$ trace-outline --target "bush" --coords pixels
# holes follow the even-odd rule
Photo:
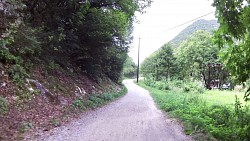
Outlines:
[[[146,77],[145,77],[143,82],[148,86],[152,86],[156,83],[155,82],[154,78],[150,75]]]
[[[72,106],[74,108],[82,110],[86,110],[86,108],[83,101],[79,99],[77,99],[73,101]]]
[[[114,96],[112,94],[106,93],[104,94],[99,95],[99,98],[104,99],[102,100],[108,101],[114,99]]]
[[[193,82],[186,82],[182,84],[183,91],[186,92],[191,92],[191,91],[196,93],[196,92],[200,93],[204,93],[204,88]]]
[[[29,76],[26,72],[26,71],[21,65],[17,64],[16,65],[12,65],[9,69],[8,72],[9,76],[13,79],[13,82],[18,83],[22,82],[26,77],[30,77]]]
[[[19,62],[19,58],[10,53],[9,50],[5,49],[0,49],[0,62],[11,64],[15,64]]]
[[[173,86],[181,88],[183,84],[183,81],[176,79],[172,80],[171,81],[173,85]]]

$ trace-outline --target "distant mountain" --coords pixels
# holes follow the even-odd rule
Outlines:
[[[178,47],[181,42],[187,39],[187,37],[194,33],[195,31],[200,30],[204,30],[210,32],[212,35],[212,31],[218,29],[219,25],[217,22],[217,20],[206,20],[202,19],[200,20],[199,20],[195,22],[183,30],[168,43],[171,43],[174,47]]]

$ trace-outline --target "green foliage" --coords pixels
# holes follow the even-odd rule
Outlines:
[[[127,78],[134,78],[136,76],[137,72],[137,66],[133,61],[131,57],[127,56],[127,58],[123,66],[123,76]]]
[[[248,106],[243,107],[239,101],[240,100],[236,98],[235,107],[228,105],[224,103],[223,99],[219,99],[213,95],[215,98],[212,99],[207,97],[208,93],[201,94],[191,90],[187,93],[182,91],[179,87],[175,87],[169,91],[164,91],[154,88],[146,86],[144,81],[138,84],[149,90],[154,99],[161,109],[169,113],[172,117],[176,117],[181,119],[185,126],[185,130],[187,134],[191,134],[195,136],[196,132],[200,133],[201,132],[206,133],[210,136],[206,141],[214,137],[219,140],[225,141],[229,140],[242,141],[246,141],[250,139],[249,133],[250,129],[250,111]],[[219,96],[227,97],[233,94],[232,92]],[[214,103],[214,99],[220,100],[216,106]],[[233,103],[233,96],[230,101]],[[197,140],[204,140],[206,139],[201,139],[197,138]]]
[[[250,40],[249,28],[250,20],[249,14],[250,12],[249,1],[243,0],[238,1],[236,0],[214,0],[213,6],[216,8],[216,15],[220,24],[219,30],[215,33],[214,39],[215,43],[219,45],[219,46],[223,51],[220,56],[225,65],[226,68],[230,71],[231,75],[235,77],[238,82],[244,82],[250,78],[250,71],[249,66],[250,58],[249,53],[250,55],[250,48],[249,50]],[[245,100],[248,100],[248,96],[250,95],[250,89],[246,93]]]
[[[5,49],[0,49],[0,61],[4,63],[13,64],[17,63],[18,61],[19,63],[19,58],[10,53],[9,50]]]
[[[147,75],[144,79],[144,83],[148,86],[153,86],[155,82],[155,80],[153,76],[151,75]]]
[[[60,65],[56,63],[54,62],[56,61],[50,61],[46,67],[46,70],[50,73],[52,73],[60,70]]]
[[[18,130],[20,133],[24,133],[29,130],[29,129],[33,127],[33,124],[29,122],[23,122],[19,125]]]
[[[82,112],[82,110],[86,110],[86,108],[83,101],[81,99],[77,99],[72,102],[72,107],[76,109],[80,109]]]
[[[148,76],[149,74],[153,76],[156,80],[164,79],[168,79],[169,78],[174,77],[177,75],[175,62],[175,58],[173,54],[173,50],[171,45],[169,44],[164,44],[160,49],[155,52],[149,57],[145,59],[141,65],[141,72],[143,76]]]
[[[176,55],[177,61],[181,69],[180,70],[180,77],[185,78],[189,78],[191,73],[191,76],[197,79],[197,78],[204,77],[205,73],[202,69],[201,67],[203,64],[214,63],[219,63],[217,53],[218,55],[218,48],[212,44],[212,40],[211,36],[208,32],[200,30],[201,31],[197,31],[188,37],[187,40],[183,41],[179,47],[176,51]]]
[[[124,85],[121,91],[117,93],[117,92],[110,93],[98,94],[93,94],[89,96],[87,100],[77,99],[73,101],[71,105],[73,109],[78,109],[82,111],[86,110],[88,108],[95,108],[103,105],[110,101],[111,101],[127,93],[127,90],[125,86]]]
[[[0,115],[4,115],[8,113],[8,101],[4,98],[0,96]]]
[[[80,68],[90,76],[97,81],[103,78],[107,77],[116,82],[120,80],[124,63],[126,59],[128,50],[132,39],[131,35],[133,26],[134,14],[137,11],[143,13],[146,7],[150,6],[152,0],[140,0],[136,1],[132,0],[120,0],[88,1],[74,0],[65,1],[55,0],[42,1],[32,0],[15,0],[13,1],[3,2],[3,7],[6,11],[0,13],[1,18],[4,23],[1,23],[0,36],[0,46],[4,48],[0,48],[0,61],[5,63],[22,64],[23,68],[25,66],[23,62],[29,61],[33,63],[38,63],[39,60],[46,60],[49,58],[54,58],[50,61],[58,63],[62,61],[61,65],[66,68],[71,64]],[[17,59],[22,63],[17,63]]]
[[[204,93],[204,88],[201,86],[200,86],[197,84],[193,82],[183,82],[181,87],[180,86],[178,87],[182,88],[184,92],[191,92]]]
[[[18,83],[23,82],[23,81],[26,77],[30,77],[29,76],[26,71],[21,65],[17,64],[15,65],[13,65],[9,68],[8,73],[11,78],[13,81],[13,82]]]
[[[198,85],[199,84],[192,82],[188,82],[190,81],[186,82],[181,80],[175,79],[169,81],[169,80],[164,79],[160,81],[155,81],[155,80],[152,76],[148,76],[144,78],[143,83],[147,86],[158,89],[159,90],[170,90],[174,88],[175,87],[182,89],[185,92],[191,92],[204,93],[204,89],[203,87]]]
[[[18,27],[18,28],[16,33],[13,35],[14,41],[10,46],[9,48],[10,52],[16,56],[20,57],[24,60],[31,60],[35,58],[35,57],[37,58],[40,56],[41,52],[41,44],[38,39],[37,34],[39,34],[40,31],[32,28],[26,25],[22,24]]]
[[[159,49],[150,56],[144,60],[141,66],[141,73],[146,77],[152,75],[154,79],[158,81],[165,79],[167,80],[172,79],[178,79],[190,81],[194,81],[196,80],[203,81],[206,86],[210,86],[211,80],[218,80],[222,84],[227,78],[227,72],[220,68],[211,68],[206,67],[210,64],[219,64],[220,62],[218,58],[219,49],[214,45],[213,45],[211,36],[209,32],[201,30],[198,30],[188,37],[182,42],[178,48],[173,49],[170,44],[166,44]],[[190,91],[188,85],[185,89],[185,91]],[[198,91],[202,91],[201,89]]]

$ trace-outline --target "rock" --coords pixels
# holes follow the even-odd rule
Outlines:
[[[0,88],[8,86],[7,85],[7,83],[3,82],[0,87]]]
[[[12,96],[12,97],[14,101],[18,100],[19,97],[17,96]]]
[[[68,101],[64,99],[61,99],[60,102],[61,105],[65,106],[69,105]]]
[[[28,91],[31,93],[35,92],[33,91],[35,90],[31,87],[28,87]]]

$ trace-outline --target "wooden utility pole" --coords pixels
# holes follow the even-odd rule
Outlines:
[[[140,48],[140,42],[141,38],[139,36],[139,40],[138,51],[138,60],[137,73],[137,84],[139,80],[139,62]]]

